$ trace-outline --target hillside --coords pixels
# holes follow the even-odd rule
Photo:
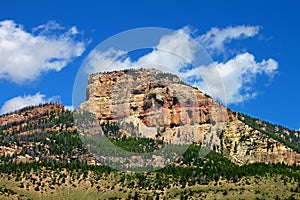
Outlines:
[[[9,157],[14,163],[25,163],[42,160],[51,161],[66,161],[77,160],[81,162],[88,162],[91,160],[91,156],[87,152],[83,146],[81,141],[74,126],[72,113],[64,108],[61,104],[57,103],[48,104],[32,107],[28,107],[12,113],[4,115],[0,117],[0,152],[1,160],[8,160]]]
[[[102,73],[90,75],[87,88],[87,100],[81,104],[80,108],[86,111],[93,113],[100,123],[107,122],[118,122],[120,128],[119,133],[128,136],[152,138],[156,140],[159,139],[164,143],[181,144],[188,143],[205,144],[215,151],[224,155],[233,162],[239,165],[258,162],[273,163],[284,163],[290,165],[300,165],[299,145],[300,137],[299,132],[289,131],[285,128],[273,125],[268,125],[245,115],[230,110],[207,95],[197,89],[183,83],[177,76],[152,69],[142,69],[140,70],[126,70],[107,73]]]
[[[294,131],[231,111],[198,90],[183,83],[176,76],[156,71],[125,71],[90,75],[87,100],[81,107],[88,108],[91,104],[91,100],[99,106],[92,110],[101,124],[102,131],[112,143],[125,150],[137,153],[144,153],[156,151],[173,141],[175,145],[182,145],[178,140],[183,140],[184,130],[191,126],[196,130],[202,130],[200,136],[196,134],[192,135],[194,140],[185,153],[172,164],[164,168],[151,172],[138,173],[119,171],[103,165],[97,157],[90,152],[88,147],[83,143],[80,131],[74,122],[73,113],[65,109],[63,105],[56,103],[46,104],[33,107],[28,107],[12,113],[0,116],[0,199],[7,199],[77,199],[228,199],[267,199],[300,199],[299,132]],[[130,76],[139,72],[139,81],[132,79],[132,83],[138,84],[129,101],[119,101],[118,108],[127,107],[126,103],[130,103],[129,115],[132,122],[130,126],[120,124],[123,115],[117,112],[124,109],[110,110],[107,106],[116,92],[110,92],[123,80],[130,82]],[[156,126],[154,135],[149,132],[142,135],[136,124],[142,121],[147,127],[151,127],[159,121],[152,120],[149,110],[156,101],[160,102],[161,108],[166,108],[166,118],[159,120],[162,128],[158,131]],[[181,100],[173,100],[181,94],[175,90],[194,91],[193,106],[187,107],[188,103],[178,106]],[[211,146],[213,150],[202,156],[201,146],[204,138],[214,141]],[[215,124],[222,125],[221,131],[216,131],[216,136],[205,137]],[[170,79],[174,82],[176,87],[172,87],[173,93],[167,91]],[[190,109],[194,109],[194,115],[188,115]],[[161,80],[159,84],[155,81],[157,76]],[[219,113],[212,115],[210,107],[214,108],[212,112]],[[145,77],[156,77],[147,81]],[[201,114],[198,119],[195,113]],[[154,72],[156,76],[148,76]],[[180,113],[180,117],[176,117],[176,113]],[[224,115],[219,114],[222,110]],[[198,106],[202,107],[197,111]]]

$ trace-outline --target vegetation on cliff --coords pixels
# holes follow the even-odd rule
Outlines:
[[[298,153],[300,153],[300,132],[295,130],[291,130],[287,128],[280,125],[275,125],[266,121],[261,120],[247,115],[245,114],[239,114],[239,120],[243,121],[245,123],[250,126],[254,129],[259,131],[280,142],[284,144],[292,149]]]
[[[53,195],[62,187],[66,187],[70,190],[81,190],[82,185],[97,194],[108,195],[108,191],[115,191],[114,197],[118,196],[125,199],[144,198],[179,198],[184,199],[192,196],[202,198],[212,192],[216,195],[223,196],[229,196],[235,192],[244,194],[246,189],[242,189],[264,181],[281,182],[290,198],[298,198],[300,177],[300,166],[289,166],[282,164],[271,164],[257,163],[239,166],[223,156],[213,151],[202,159],[201,152],[201,146],[193,143],[179,160],[173,164],[157,171],[145,173],[134,173],[117,171],[104,166],[89,165],[85,158],[89,158],[77,132],[73,128],[73,113],[62,109],[55,109],[48,112],[36,112],[39,117],[32,116],[18,122],[2,125],[0,133],[1,142],[0,146],[14,147],[22,149],[19,153],[1,156],[0,174],[2,182],[7,185],[0,185],[0,194],[7,197],[12,196],[37,198],[34,194],[47,194],[52,191]],[[161,147],[162,142],[147,138],[118,137],[118,126],[114,123],[106,123],[101,125],[105,133],[114,144],[128,151],[141,152],[149,152]],[[24,162],[16,162],[17,156],[27,156],[39,159],[31,159]],[[263,190],[257,189],[253,192],[253,196],[262,197],[267,193]],[[40,107],[24,108],[19,114],[27,112]],[[277,194],[267,194],[275,198]],[[211,189],[203,189],[204,186]],[[106,179],[106,183],[101,182]],[[144,191],[154,191],[149,193]],[[166,193],[163,191],[173,191]]]

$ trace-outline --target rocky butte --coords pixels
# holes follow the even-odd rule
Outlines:
[[[288,165],[299,165],[300,154],[286,145],[261,131],[253,128],[243,121],[243,117],[239,117],[239,114],[227,108],[199,90],[182,82],[178,76],[168,73],[164,73],[155,69],[140,69],[138,70],[130,69],[126,70],[94,74],[89,76],[86,92],[86,101],[79,107],[94,114],[100,123],[108,122],[118,122],[120,129],[120,134],[135,137],[145,137],[163,140],[164,143],[184,144],[189,143],[195,143],[204,144],[217,152],[221,153],[237,164],[242,165],[249,163],[259,162],[270,163],[284,163]]]

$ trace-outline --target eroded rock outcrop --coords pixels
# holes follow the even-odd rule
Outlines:
[[[197,89],[185,84],[175,75],[164,73],[158,70],[140,69],[142,70],[127,70],[94,74],[89,76],[87,89],[87,100],[79,108],[94,113],[100,123],[107,121],[119,121],[120,127],[123,134],[134,136],[155,138],[159,137],[167,143],[172,143],[179,144],[184,141],[209,144],[214,150],[223,154],[239,165],[256,162],[275,163],[284,163],[290,165],[295,164],[299,165],[299,154],[283,144],[273,139],[259,131],[253,129],[238,119],[237,113],[228,109]]]

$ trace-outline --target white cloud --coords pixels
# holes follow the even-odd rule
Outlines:
[[[74,106],[70,105],[72,106],[65,106],[65,110],[66,109],[70,111],[74,111],[75,107],[74,109]]]
[[[216,62],[211,64],[207,66],[203,66],[196,68],[198,70],[205,80],[205,82],[199,82],[194,84],[214,97],[223,101],[223,88],[216,87],[215,80],[221,77],[224,85],[225,93],[227,97],[227,103],[239,103],[247,100],[252,98],[256,96],[256,92],[251,86],[257,75],[263,74],[269,77],[273,77],[277,73],[278,63],[272,59],[264,60],[260,62],[256,62],[254,55],[247,53],[243,53],[245,54],[240,54],[235,57],[224,63],[220,62],[221,63]],[[191,74],[194,72],[188,72]]]
[[[223,29],[220,29],[216,27],[213,28],[205,34],[202,35],[197,38],[197,41],[202,45],[208,50],[217,51],[217,52],[225,50],[224,49],[224,45],[225,43],[229,43],[234,39],[242,39],[250,37],[252,37],[258,34],[259,32],[260,27],[258,26],[247,26],[244,25],[240,26],[236,26],[234,27],[230,26]]]
[[[12,98],[4,103],[0,110],[0,114],[3,114],[15,111],[28,106],[43,104],[44,103],[57,101],[60,98],[56,96],[49,98],[45,98],[47,97],[43,94],[37,93],[34,95],[20,96]]]
[[[81,56],[85,49],[86,43],[82,41],[77,41],[75,38],[79,33],[76,27],[66,30],[58,24],[54,22],[49,22],[48,24],[37,26],[39,27],[34,28],[32,33],[26,32],[23,27],[10,20],[3,21],[0,21],[0,79],[5,79],[20,84],[37,79],[41,74],[50,71],[60,71],[75,58]]]
[[[118,70],[128,68],[152,67],[156,65],[163,71],[167,71],[178,75],[188,81],[188,83],[197,86],[199,89],[224,103],[239,103],[255,97],[257,93],[253,87],[257,75],[261,74],[267,77],[271,77],[275,75],[279,64],[274,59],[268,59],[257,62],[252,54],[246,52],[224,62],[214,62],[208,65],[196,66],[195,68],[182,70],[187,63],[192,63],[199,59],[198,51],[201,47],[195,42],[194,38],[210,50],[217,52],[225,50],[224,44],[228,43],[234,39],[239,39],[256,36],[259,30],[259,26],[238,26],[236,27],[228,27],[224,29],[214,28],[205,34],[197,37],[192,37],[191,30],[186,27],[177,31],[170,35],[163,36],[155,47],[152,52],[141,57],[136,61],[132,61],[127,55],[128,52],[111,49],[104,52],[92,52],[89,57],[86,72],[91,73],[97,72]],[[108,70],[103,68],[110,65]]]
[[[116,50],[111,48],[106,51],[102,52],[95,50],[90,53],[88,59],[85,70],[89,74],[98,72],[120,70],[130,68],[139,67],[137,68],[144,67],[142,68],[152,67],[156,65],[167,68],[175,74],[180,68],[182,66],[186,63],[192,62],[195,58],[194,58],[197,45],[196,41],[192,40],[190,36],[190,30],[188,27],[184,27],[184,28],[177,31],[170,35],[163,36],[160,40],[158,44],[152,52],[146,55],[141,57],[135,62],[126,56],[128,52],[120,50]]]
[[[197,43],[190,36],[191,30],[187,27],[182,28],[170,35],[163,36],[160,40],[154,51],[142,57],[137,61],[137,65],[148,64],[158,64],[178,69],[186,63],[191,63],[195,58],[195,53],[197,49]]]
[[[111,48],[111,49],[108,50],[104,52],[96,51],[98,50],[93,50],[89,55],[87,59],[87,63],[86,65],[85,72],[89,74],[106,71],[119,70],[129,68],[132,66],[132,61],[131,63],[130,58],[126,58],[125,60],[120,60],[120,59],[124,54],[125,56],[127,52],[119,50],[115,50]]]
[[[72,35],[76,35],[80,33],[79,32],[76,26],[72,26],[74,27],[71,27],[69,31]]]
[[[178,75],[182,77],[180,70],[184,68],[189,63],[191,63],[198,58],[196,58],[196,52],[199,48],[199,44],[195,40],[190,37],[191,33],[191,29],[189,27],[185,27],[180,29],[169,35],[166,35],[161,38],[158,44],[151,53],[141,57],[133,64],[133,67],[137,68],[141,67],[145,68],[149,67],[151,68],[155,66],[159,66],[159,69],[165,72],[173,73]]]

